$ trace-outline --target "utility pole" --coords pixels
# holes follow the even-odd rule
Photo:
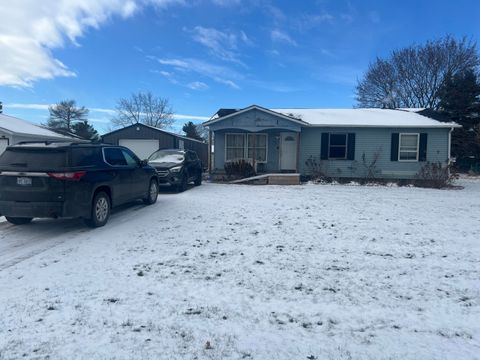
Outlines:
[[[0,114],[4,113],[3,112],[3,104],[0,100]]]

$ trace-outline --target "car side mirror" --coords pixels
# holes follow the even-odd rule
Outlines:
[[[140,161],[140,166],[143,167],[148,165],[148,160],[146,159],[144,159]]]

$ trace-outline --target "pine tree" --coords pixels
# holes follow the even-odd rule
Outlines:
[[[449,74],[446,78],[444,84],[440,90],[439,95],[440,99],[439,106],[439,110],[440,114],[462,126],[462,128],[455,129],[452,134],[452,154],[457,160],[456,164],[459,169],[464,170],[470,170],[472,167],[480,169],[480,80],[473,70],[470,70],[453,75]]]
[[[50,117],[47,123],[47,126],[56,131],[63,133],[69,133],[73,132],[73,125],[78,122],[82,122],[87,120],[89,110],[84,107],[77,107],[75,100],[64,100],[59,103],[55,105],[49,107]]]
[[[183,125],[182,130],[185,134],[188,137],[199,140],[203,140],[203,139],[198,129],[197,124],[196,126],[193,122],[189,121]]]
[[[72,127],[72,132],[83,139],[95,141],[99,141],[99,134],[91,124],[89,124],[87,120],[82,121],[84,122],[79,122],[75,123]]]

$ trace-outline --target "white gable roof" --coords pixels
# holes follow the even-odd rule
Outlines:
[[[459,126],[455,123],[451,122],[447,123],[438,121],[422,115],[418,114],[411,109],[405,110],[378,109],[368,108],[342,109],[297,109],[269,109],[275,112],[300,119],[313,126],[346,127],[410,127],[433,128],[449,128]]]
[[[18,134],[30,136],[36,136],[44,138],[69,139],[73,139],[73,138],[62,135],[35,124],[29,122],[21,119],[3,114],[0,114],[0,128],[10,133],[14,134]]]
[[[217,122],[235,116],[252,109],[256,109],[270,113],[276,114],[292,121],[299,122],[302,126],[335,127],[377,127],[400,128],[444,128],[461,127],[453,122],[441,122],[417,113],[425,109],[388,109],[366,108],[342,109],[323,109],[289,108],[276,108],[268,109],[253,105],[221,117],[216,114],[208,121],[203,124],[207,126]]]

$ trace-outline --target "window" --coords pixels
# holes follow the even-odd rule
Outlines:
[[[399,134],[399,161],[418,161],[419,136],[419,134]]]
[[[248,152],[247,159],[253,159],[255,153],[255,161],[260,162],[266,162],[267,156],[267,134],[248,134]]]
[[[244,158],[245,148],[245,139],[244,134],[226,134],[226,161],[232,161]]]
[[[76,148],[71,148],[71,160],[70,164],[75,167],[78,166],[93,166],[101,162],[101,156],[99,147],[80,147]]]
[[[267,161],[267,134],[226,134],[226,143],[225,147],[226,151],[226,161],[234,161],[242,159],[251,160],[255,157],[255,161],[261,163]]]
[[[134,154],[129,152],[125,150],[122,150],[122,152],[128,166],[138,166],[140,161],[138,159]]]
[[[329,134],[329,159],[346,159],[347,157],[347,134],[335,134],[331,133],[333,134]]]
[[[117,148],[105,148],[104,151],[105,161],[109,164],[113,166],[127,166],[127,163],[121,149]]]
[[[180,149],[184,149],[184,140],[178,140],[178,148]]]
[[[55,169],[64,168],[67,164],[67,153],[65,150],[55,149],[42,149],[34,148],[30,149],[26,148],[11,148],[6,150],[0,157],[0,164],[2,168],[23,171],[30,171],[40,169]]]

